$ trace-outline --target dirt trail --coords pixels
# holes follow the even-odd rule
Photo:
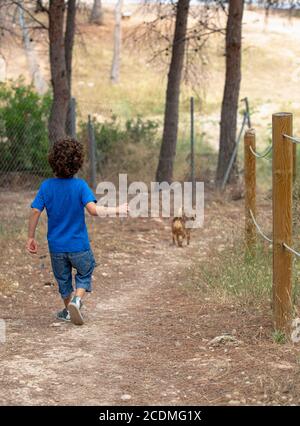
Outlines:
[[[169,222],[158,219],[128,219],[122,223],[118,220],[103,222],[92,221],[90,225],[93,249],[99,264],[95,271],[93,294],[86,298],[84,310],[86,321],[84,326],[78,327],[56,321],[52,314],[61,306],[56,287],[44,286],[44,282],[52,278],[49,271],[49,259],[43,260],[42,270],[38,259],[32,260],[22,253],[14,261],[15,270],[19,273],[19,285],[13,293],[8,293],[0,299],[1,316],[7,323],[7,342],[0,345],[1,369],[0,404],[76,405],[157,404],[234,404],[299,403],[299,369],[293,349],[288,345],[278,350],[269,337],[271,326],[269,316],[257,315],[256,311],[246,310],[217,301],[209,292],[188,287],[188,270],[196,262],[206,260],[226,243],[226,236],[240,220],[240,206],[237,202],[233,207],[227,207],[226,221],[219,211],[220,206],[209,206],[206,210],[205,228],[193,233],[191,246],[180,249],[171,246]],[[234,333],[241,342],[238,346],[230,345],[214,347],[208,344],[210,340],[225,332]],[[257,341],[257,330],[264,329]],[[41,246],[41,252],[46,251],[46,246]],[[29,272],[24,275],[25,266]]]

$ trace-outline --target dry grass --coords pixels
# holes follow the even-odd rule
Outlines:
[[[270,277],[270,254],[267,249],[258,259],[245,261],[238,247],[230,245],[231,237],[241,225],[243,208],[239,203],[228,204],[222,199],[215,199],[207,215],[205,228],[192,236],[192,245],[179,253],[169,245],[169,227],[163,222],[129,221],[123,224],[116,221],[107,224],[90,221],[92,243],[102,267],[96,270],[97,286],[91,311],[95,322],[87,348],[95,357],[93,367],[85,376],[86,386],[81,387],[80,401],[90,403],[107,402],[101,390],[117,388],[133,396],[131,402],[137,404],[162,402],[168,404],[190,403],[227,404],[299,404],[299,350],[289,344],[276,346],[272,340],[272,326],[269,305]],[[52,325],[49,308],[56,309],[55,289],[44,287],[44,282],[49,280],[50,269],[49,260],[38,257],[29,260],[23,248],[26,238],[26,219],[32,194],[5,193],[1,195],[0,245],[3,268],[0,277],[0,292],[3,296],[3,311],[7,312],[10,329],[16,333],[21,345],[15,345],[16,335],[10,333],[6,362],[12,372],[5,379],[9,384],[5,397],[9,403],[24,402],[18,379],[23,379],[25,388],[31,379],[34,387],[28,391],[28,401],[49,402],[49,389],[58,385],[52,381],[61,371],[61,361],[55,358],[49,373],[48,355],[41,376],[28,378],[24,365],[43,365],[44,354],[61,344],[59,332]],[[106,25],[98,28],[87,25],[82,16],[75,51],[74,78],[74,92],[79,102],[79,112],[83,117],[90,113],[98,114],[99,121],[114,112],[124,119],[140,113],[152,119],[162,119],[166,75],[152,65],[148,67],[146,54],[124,47],[121,84],[113,87],[108,81],[112,51],[112,14],[108,11]],[[241,96],[249,96],[253,112],[253,122],[258,132],[258,146],[262,148],[267,144],[271,114],[282,108],[297,113],[300,74],[298,63],[300,48],[298,43],[299,23],[288,28],[286,19],[273,18],[270,31],[263,32],[263,16],[247,12],[245,18],[243,76]],[[213,38],[208,47],[210,74],[200,112],[198,102],[196,119],[197,149],[197,174],[208,177],[207,169],[212,169],[218,138],[218,124],[224,77],[224,61],[221,37]],[[189,119],[186,100],[191,94],[191,89],[183,85],[182,106],[176,173],[179,178],[188,174]],[[229,346],[209,347],[210,340],[219,334],[234,333],[243,343],[237,347]],[[26,62],[20,50],[16,50],[16,61],[10,61],[9,74],[16,77],[20,69],[25,70]],[[259,207],[259,222],[271,224],[269,200]],[[39,228],[40,256],[46,254],[45,219]],[[113,310],[102,310],[98,318],[97,303],[110,306],[111,300],[119,300],[124,312],[115,305]],[[55,352],[67,356],[79,338],[75,334],[67,341],[65,351]],[[76,382],[78,369],[68,362],[68,380]],[[262,181],[270,177],[268,163],[261,168]],[[125,378],[122,383],[114,374],[119,369]],[[295,134],[300,128],[300,116],[295,118]],[[140,20],[135,16],[126,26],[134,25]],[[120,402],[117,395],[107,400],[116,404]],[[174,387],[181,392],[177,399],[172,395]],[[40,54],[44,65],[47,57],[45,49]],[[160,392],[171,385],[170,396]],[[115,367],[116,355],[122,353],[119,364]],[[95,375],[97,365],[101,365],[101,374]],[[27,328],[19,327],[21,317]],[[55,395],[66,396],[64,392],[51,392]],[[151,282],[155,291],[147,291]],[[134,155],[141,157],[140,147]],[[38,384],[40,394],[33,393]],[[58,403],[70,403],[59,398]],[[281,336],[273,336],[279,343]],[[270,185],[266,181],[263,191]],[[14,355],[19,357],[14,365]]]
[[[158,121],[162,127],[167,71],[167,67],[158,62],[149,62],[150,56],[146,40],[143,49],[136,47],[132,41],[128,41],[128,35],[146,19],[151,19],[150,15],[144,15],[134,6],[129,6],[134,15],[128,20],[123,21],[123,36],[125,40],[122,53],[121,79],[119,85],[112,85],[110,81],[110,70],[112,58],[114,21],[112,8],[107,8],[105,15],[105,25],[100,27],[88,25],[87,14],[80,14],[74,55],[73,90],[78,102],[78,114],[80,120],[86,120],[88,114],[92,114],[101,122],[115,114],[122,121],[135,117],[139,114],[145,118]],[[300,133],[299,97],[300,67],[299,59],[300,51],[298,40],[300,34],[300,20],[296,18],[290,19],[283,17],[271,16],[267,25],[263,14],[246,10],[244,18],[243,37],[243,74],[240,97],[249,96],[252,113],[252,122],[257,132],[257,140],[258,150],[266,147],[271,136],[271,114],[280,110],[288,110],[294,113],[294,134]],[[175,179],[182,179],[189,175],[189,98],[193,93],[196,97],[195,110],[196,155],[197,159],[196,172],[198,176],[207,176],[208,162],[213,174],[216,166],[216,157],[211,156],[207,157],[207,146],[211,146],[216,152],[218,145],[220,110],[224,81],[224,39],[220,34],[211,37],[205,51],[206,65],[199,68],[199,83],[194,85],[195,92],[184,81],[182,88],[180,107],[181,111],[180,117],[177,156],[175,167]],[[20,46],[13,49],[7,46],[3,52],[8,62],[8,77],[16,78],[21,72],[29,80],[25,55]],[[34,41],[44,74],[49,77],[48,55],[45,34]],[[270,168],[268,163],[261,161],[258,165],[259,183],[264,191],[268,191],[270,184]],[[156,167],[154,163],[152,176],[145,175],[145,179],[153,178]]]
[[[3,266],[0,276],[0,304],[2,316],[7,322],[7,343],[0,346],[3,373],[0,379],[5,383],[0,392],[2,404],[41,405],[97,404],[118,405],[123,394],[131,394],[129,404],[140,405],[150,404],[181,405],[280,405],[299,404],[299,349],[289,343],[283,345],[275,344],[273,338],[280,340],[280,336],[273,336],[270,307],[240,304],[237,297],[220,298],[215,287],[186,288],[186,283],[194,267],[208,260],[210,264],[226,249],[234,231],[242,224],[242,203],[223,203],[212,196],[206,208],[205,228],[193,231],[191,246],[180,249],[171,246],[170,226],[168,220],[128,219],[121,223],[118,219],[105,221],[92,218],[88,219],[93,248],[99,267],[95,269],[94,294],[86,300],[86,326],[80,329],[64,324],[57,326],[53,313],[60,305],[56,286],[45,286],[45,282],[53,282],[45,238],[45,223],[40,227],[40,251],[38,256],[29,256],[24,250],[27,209],[33,194],[6,193],[1,194],[1,220],[8,234],[18,229],[15,233],[0,241],[0,258]],[[210,340],[225,333],[233,335],[241,343],[212,345]],[[66,381],[69,386],[78,386],[76,395],[56,391],[65,389]],[[85,368],[84,382],[77,374],[80,367]],[[80,342],[80,350],[74,353],[74,346]]]
[[[130,114],[140,113],[150,115],[162,115],[167,72],[167,67],[163,67],[156,63],[149,63],[149,52],[145,41],[145,49],[137,49],[132,42],[125,44],[122,54],[121,80],[119,85],[112,86],[109,79],[113,45],[113,10],[107,9],[105,15],[105,25],[100,27],[88,25],[86,14],[79,16],[78,31],[74,56],[74,79],[73,88],[75,96],[82,102],[82,107],[91,112],[96,112],[95,104],[107,111],[111,107],[121,114]],[[283,17],[271,17],[266,27],[263,13],[245,11],[243,34],[243,75],[241,91],[241,97],[248,96],[255,111],[254,122],[256,127],[266,128],[272,112],[281,109],[288,109],[295,113],[299,106],[299,92],[300,68],[298,59],[300,52],[298,37],[300,30],[300,21],[296,18],[289,20]],[[204,84],[206,96],[202,101],[201,115],[203,120],[219,116],[220,104],[222,98],[224,79],[224,41],[221,35],[212,36],[205,53],[207,65],[204,71],[208,78],[204,83],[199,78],[199,84],[195,88],[198,93],[202,93]],[[28,78],[26,59],[21,48],[11,50],[7,47],[5,52],[8,62],[8,77],[16,78],[21,72]],[[147,18],[132,5],[133,17],[123,22],[123,30],[124,38]],[[47,51],[44,36],[41,41],[34,39],[45,74],[49,75]],[[193,91],[184,83],[182,93],[182,103],[186,109],[186,100]],[[296,124],[296,129],[300,128],[299,119]],[[217,134],[218,126],[214,126]]]

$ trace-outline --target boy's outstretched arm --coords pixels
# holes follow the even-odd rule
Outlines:
[[[129,204],[125,203],[116,207],[112,207],[98,206],[93,202],[89,202],[85,206],[89,214],[93,216],[103,216],[111,214],[115,214],[126,213],[128,212],[128,205]]]
[[[37,252],[37,243],[35,239],[35,233],[36,229],[41,213],[41,211],[37,209],[33,208],[32,207],[31,212],[29,219],[28,234],[28,238],[27,242],[26,247],[29,253],[36,254]]]

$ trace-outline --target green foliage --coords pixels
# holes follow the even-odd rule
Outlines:
[[[275,330],[273,333],[272,337],[274,342],[278,344],[282,344],[286,343],[286,334],[279,330]]]
[[[48,120],[51,102],[50,95],[41,96],[36,93],[32,86],[25,85],[21,80],[11,85],[0,83],[0,171],[9,172],[11,171],[26,172],[43,176],[48,176],[51,172],[47,160],[47,154],[49,145],[48,140]]]
[[[95,136],[97,157],[99,165],[104,163],[112,152],[115,146],[119,144],[123,141],[125,134],[124,130],[122,130],[116,116],[112,116],[111,120],[103,123],[103,124],[93,120],[93,124]]]
[[[138,115],[135,119],[127,120],[125,125],[126,131],[126,135],[131,142],[136,143],[140,143],[142,142],[148,145],[151,145],[156,136],[159,125],[156,121],[153,121],[148,119],[144,121],[141,116]]]
[[[122,123],[117,116],[113,115],[110,120],[106,120],[104,123],[99,123],[95,118],[93,121],[94,135],[95,133],[97,165],[98,172],[105,176],[112,175],[122,172],[133,173],[137,173],[135,179],[139,178],[138,173],[145,171],[144,177],[147,178],[147,166],[150,174],[153,157],[157,158],[158,140],[157,136],[159,124],[151,120],[145,120],[139,115]],[[88,135],[87,122],[81,122],[78,137],[87,145]]]

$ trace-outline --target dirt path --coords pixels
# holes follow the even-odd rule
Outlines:
[[[14,290],[3,292],[0,300],[1,314],[7,325],[7,342],[0,345],[1,367],[0,404],[76,405],[157,404],[234,404],[299,403],[299,369],[296,350],[288,345],[279,348],[270,339],[271,325],[269,316],[218,301],[207,291],[188,286],[188,270],[197,262],[209,259],[213,250],[221,249],[227,236],[240,220],[240,207],[239,203],[227,208],[226,221],[218,205],[210,205],[206,210],[206,227],[194,232],[190,248],[177,249],[170,245],[169,221],[149,219],[126,220],[123,224],[118,220],[102,222],[95,220],[90,224],[93,248],[99,264],[95,271],[93,295],[87,297],[84,310],[86,321],[82,327],[57,322],[52,315],[61,306],[56,287],[43,285],[51,278],[48,258],[32,260],[17,247],[17,256],[7,258],[7,270],[13,269],[17,275]],[[210,346],[209,340],[225,332],[235,334],[240,345]],[[8,253],[16,253],[16,246],[8,245]],[[41,253],[46,253],[46,246],[41,245]]]

